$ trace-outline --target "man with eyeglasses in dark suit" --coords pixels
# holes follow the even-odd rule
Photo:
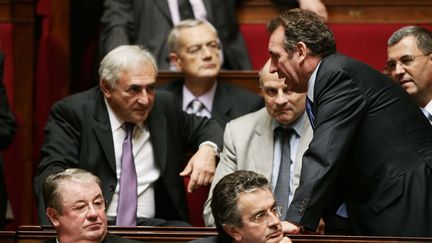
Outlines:
[[[392,34],[388,41],[388,46],[387,50],[388,56],[388,60],[386,64],[386,72],[405,89],[406,92],[412,96],[412,97],[421,108],[423,112],[430,122],[432,122],[432,36],[432,32],[425,28],[418,26],[407,26],[398,30]]]

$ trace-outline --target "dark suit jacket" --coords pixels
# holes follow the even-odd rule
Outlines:
[[[296,190],[295,195],[288,212],[288,220],[314,230],[322,214],[329,201],[336,196],[335,191],[343,191],[341,195],[347,206],[350,222],[355,234],[372,235],[416,236],[432,236],[432,128],[418,107],[401,87],[382,74],[364,64],[339,54],[335,54],[324,58],[318,70],[314,89],[315,127],[314,136],[309,148],[304,155],[300,186]]]
[[[13,139],[16,129],[16,124],[13,116],[8,104],[8,101],[4,84],[3,83],[3,73],[4,55],[0,51],[0,150],[5,150],[9,146]],[[0,153],[0,229],[3,229],[5,222],[7,199],[6,187],[5,182],[3,176],[3,159]]]
[[[226,123],[241,116],[258,110],[264,106],[264,101],[262,97],[254,93],[231,84],[223,82],[218,82],[214,98],[212,110],[212,118],[216,119],[222,127],[225,127]],[[161,86],[158,88],[172,92],[176,98],[178,103],[182,107],[183,95],[183,80],[177,80]]]
[[[158,65],[160,69],[168,69],[169,67],[167,37],[173,26],[170,12],[167,0],[105,0],[104,5],[104,11],[101,19],[102,29],[100,40],[101,56],[103,56],[111,50],[120,45],[129,44],[135,44],[144,45],[156,57]],[[225,60],[224,68],[229,69],[250,69],[252,68],[246,47],[237,22],[236,8],[239,0],[203,0],[208,15],[207,20],[212,23],[218,32],[221,41],[223,45],[223,49]],[[290,3],[296,0],[279,0],[278,2],[284,1]]]
[[[104,240],[100,243],[132,243],[143,242],[141,241],[136,241],[123,238],[113,234],[107,233]],[[56,238],[51,238],[53,239],[46,240],[41,243],[56,243]]]
[[[48,221],[44,215],[44,207],[42,191],[42,185],[45,178],[49,175],[68,168],[77,167],[87,170],[100,177],[103,186],[102,190],[106,201],[110,202],[117,183],[113,139],[107,110],[101,90],[97,87],[68,97],[56,103],[52,109],[45,130],[45,142],[41,149],[41,161],[38,168],[34,183],[38,204],[39,217],[46,225]],[[210,140],[222,147],[222,130],[216,121],[189,115],[179,109],[173,96],[167,91],[157,91],[153,108],[146,122],[149,128],[156,162],[161,172],[161,176],[155,185],[156,211],[156,217],[170,220],[175,219],[187,220],[187,209],[182,177],[178,175],[183,168],[183,160],[186,149],[195,148],[201,143]]]

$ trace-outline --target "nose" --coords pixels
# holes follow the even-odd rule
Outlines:
[[[399,63],[401,62],[397,62],[395,68],[393,72],[395,77],[398,78],[406,72],[404,67]]]
[[[269,213],[268,224],[268,226],[272,226],[277,225],[280,223],[280,219],[278,214]]]
[[[278,105],[282,105],[286,104],[288,100],[287,95],[282,91],[284,90],[280,89],[279,88],[278,93],[276,97],[275,103]]]
[[[95,205],[90,204],[92,205],[88,205],[88,209],[87,216],[88,219],[93,219],[97,218],[98,214],[98,213],[95,207],[93,206]]]
[[[204,45],[201,50],[201,54],[203,58],[207,59],[212,57],[212,53],[213,53],[210,49],[210,48],[205,45]]]
[[[149,96],[147,90],[144,88],[139,96],[138,101],[140,104],[144,104],[145,105],[149,103]]]
[[[278,68],[277,70],[277,67],[273,62],[272,60],[270,63],[269,71],[270,73],[274,73],[277,72]]]

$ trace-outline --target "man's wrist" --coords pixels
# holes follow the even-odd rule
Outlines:
[[[210,141],[208,141],[201,143],[199,146],[200,149],[203,146],[209,146],[213,151],[216,157],[219,158],[220,156],[220,150],[218,146],[214,143]]]

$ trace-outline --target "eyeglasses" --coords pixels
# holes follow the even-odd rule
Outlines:
[[[102,199],[98,199],[91,203],[87,203],[83,202],[78,203],[71,207],[73,211],[80,215],[83,214],[87,214],[92,206],[95,211],[105,210],[107,202],[107,201]]]
[[[217,41],[210,41],[210,42],[203,44],[193,45],[186,48],[186,52],[190,54],[196,55],[202,53],[205,47],[206,48],[211,52],[214,53],[219,51],[221,48],[221,44]]]
[[[278,88],[263,86],[261,86],[261,88],[266,95],[270,97],[276,97],[281,89],[284,94],[289,94],[290,91],[289,91],[287,87],[282,88]]]
[[[416,58],[429,55],[432,53],[427,53],[429,54],[423,54],[415,56],[407,55],[400,57],[399,60],[390,60],[386,62],[385,69],[388,71],[394,71],[396,68],[397,63],[403,67],[408,67],[411,65],[412,65]]]
[[[270,221],[271,215],[278,218],[281,216],[282,208],[281,206],[275,206],[271,208],[261,212],[257,214],[252,216],[249,220],[255,223],[260,224],[267,223]]]

